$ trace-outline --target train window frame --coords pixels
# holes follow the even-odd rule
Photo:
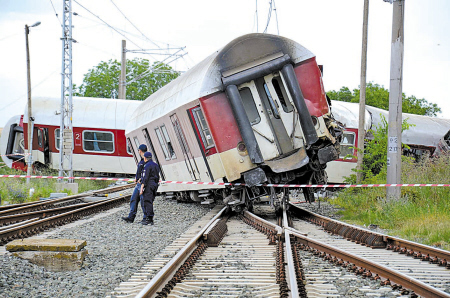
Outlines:
[[[44,146],[44,138],[43,133],[44,133],[42,128],[37,128],[37,138],[38,146],[41,148],[45,147]]]
[[[263,87],[263,88],[266,94],[269,104],[270,107],[272,111],[273,116],[277,119],[281,119],[278,103],[274,100],[266,82],[264,80]]]
[[[253,96],[252,91],[249,86],[246,86],[239,89],[239,93],[241,98],[241,101],[244,107],[247,117],[249,121],[252,126],[257,124],[261,122],[261,116],[256,105],[255,100]],[[249,113],[252,112],[252,116],[254,114],[258,116],[256,117],[252,117],[250,118],[254,118],[254,121],[250,120]],[[247,89],[251,98],[244,96],[244,90],[246,93]]]
[[[156,126],[155,131],[156,135],[161,147],[162,148],[165,159],[166,160],[176,159],[176,156],[172,145],[171,142],[170,142],[170,146],[172,147],[173,152],[169,151],[170,149],[166,141],[166,137],[163,132],[162,128],[163,126],[166,131],[167,134],[167,128],[166,130],[165,126],[166,125]],[[170,138],[169,137],[169,142],[170,140]]]
[[[137,150],[139,150],[140,142],[137,136],[134,136],[133,139],[134,142]]]
[[[205,148],[205,150],[215,147],[215,143],[212,136],[211,131],[206,120],[203,111],[201,110],[201,106],[196,108],[192,109],[192,114],[194,115],[194,119],[198,130],[199,130],[202,141]],[[206,125],[206,127],[203,125],[202,120],[198,117],[200,112]],[[208,141],[209,140],[213,143],[209,143]],[[207,135],[205,132],[206,130],[208,133]]]
[[[57,131],[60,132],[60,128],[56,128],[58,129],[55,129],[54,133],[55,137],[55,146],[56,150],[58,150],[59,152],[60,148],[60,142],[61,136],[60,138],[60,133],[57,134]]]
[[[290,101],[288,96],[284,85],[281,76],[274,76],[270,81],[275,91],[277,97],[285,113],[289,113],[293,111],[295,109]],[[274,80],[278,84],[276,85],[274,84]]]
[[[353,143],[344,143],[344,145],[341,141],[340,145],[341,149],[340,151],[342,152],[342,147],[351,147],[355,148],[356,146],[356,133],[351,131],[344,131],[342,136],[342,140],[344,140],[344,136],[345,134],[349,135],[353,135]],[[346,153],[345,155],[342,155],[340,152],[339,157],[340,159],[344,159],[349,160],[354,158],[352,157],[345,157],[350,154]],[[350,149],[352,150],[352,154],[350,155],[353,155],[354,151],[354,149]]]
[[[170,159],[174,159],[178,158],[176,156],[175,150],[172,144],[172,142],[169,135],[166,127],[164,123],[163,125],[160,126],[161,131],[167,146],[170,156],[171,154]]]
[[[102,154],[114,154],[115,150],[115,136],[113,132],[109,131],[104,131],[88,130],[84,130],[82,133],[83,137],[82,139],[83,147],[83,151],[88,152],[90,152]],[[104,143],[112,143],[112,151],[104,151],[90,150],[86,149],[86,141],[89,142],[95,142],[93,141]],[[86,133],[90,133],[89,132],[97,133],[101,133],[108,134],[112,135],[112,141],[94,140],[87,139],[85,136]]]

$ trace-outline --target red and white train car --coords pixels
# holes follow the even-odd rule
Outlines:
[[[332,105],[334,118],[343,124],[345,128],[340,146],[340,158],[334,161],[329,162],[326,169],[329,183],[343,183],[345,178],[355,173],[352,169],[356,168],[356,159],[347,156],[350,155],[357,156],[356,149],[358,145],[359,104],[339,101],[331,101]],[[403,154],[407,154],[416,156],[420,156],[424,154],[433,155],[435,151],[440,152],[443,143],[442,140],[446,135],[450,128],[450,119],[448,119],[403,113],[402,119],[413,125],[409,129],[402,132],[402,143],[408,145],[411,149],[404,149]],[[365,139],[370,139],[369,129],[376,130],[378,126],[382,124],[383,116],[387,122],[389,113],[385,110],[366,105],[365,124]]]
[[[359,104],[339,101],[331,100],[332,112],[335,119],[345,125],[340,144],[340,150],[339,159],[332,161],[328,163],[326,171],[329,183],[343,183],[346,176],[351,176],[349,175],[355,172],[351,171],[356,168],[357,159],[352,156],[357,156],[358,140],[359,110]],[[366,133],[372,128],[372,121],[370,113],[366,109],[365,116],[365,122],[364,127]]]
[[[125,124],[140,103],[136,101],[97,98],[73,97],[73,138],[74,142],[73,157],[73,170],[94,174],[113,174],[124,175],[136,173],[135,162],[130,152],[127,148],[125,134]],[[52,169],[59,169],[60,125],[60,98],[35,97],[33,101],[33,115],[34,119],[32,153],[34,166],[44,165]],[[28,148],[28,117],[26,108],[24,116],[18,116],[12,117],[3,131],[0,146],[1,153],[7,155],[3,159],[8,166],[24,170],[27,168],[22,155]]]
[[[340,133],[339,127],[331,115],[318,66],[314,54],[299,44],[287,38],[266,34],[248,34],[232,41],[223,48],[215,52],[181,76],[148,97],[135,112],[126,129],[126,135],[136,155],[139,143],[146,143],[161,166],[163,179],[167,180],[186,181],[243,182],[250,186],[245,195],[240,197],[256,198],[264,193],[265,189],[254,187],[260,183],[297,183],[323,182],[326,163],[338,157],[338,142],[334,132]],[[174,192],[194,199],[208,196],[205,190],[209,186],[186,184],[163,184],[158,190],[167,193]],[[271,189],[272,194],[282,189]]]

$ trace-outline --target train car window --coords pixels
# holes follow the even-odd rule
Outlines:
[[[175,114],[170,116],[174,129],[180,144],[183,148],[182,148],[184,153],[185,152],[186,154],[190,153],[190,149],[183,131],[180,124],[178,117]]]
[[[128,143],[127,141],[127,153],[130,155],[132,155],[132,152],[129,144]]]
[[[58,128],[59,129],[55,129],[55,145],[57,150],[61,149],[60,148],[60,129]]]
[[[114,135],[112,132],[94,131],[83,131],[83,147],[84,151],[92,152],[105,153],[114,153]]]
[[[347,132],[344,132],[342,137],[342,141],[340,144],[340,158],[353,159],[350,157],[348,157],[348,155],[352,155],[352,157],[354,153],[355,143],[356,138],[354,132],[350,132],[346,131]]]
[[[246,87],[245,87],[240,90],[239,91],[242,101],[245,110],[248,118],[252,126],[253,125],[258,124],[261,120],[260,116],[256,107],[254,99],[251,92],[250,88]]]
[[[43,138],[43,130],[40,128],[38,128],[37,131],[37,136],[38,146],[42,148],[43,146],[44,141]]]
[[[134,139],[135,144],[136,148],[139,148],[140,144],[140,143],[137,137],[132,138]]]
[[[170,160],[170,156],[167,148],[162,135],[161,131],[159,127],[158,126],[155,130],[158,140],[162,149],[166,160]]]
[[[166,128],[165,125],[163,125],[160,127],[165,141],[167,145],[167,147],[169,151],[171,159],[175,159],[176,157],[175,152],[170,139]]]
[[[135,152],[132,146],[130,138],[127,138],[127,151],[128,149],[130,150],[130,154],[133,155],[134,159],[136,163],[137,164],[138,164],[138,160]]]
[[[202,140],[206,150],[207,149],[214,147],[214,142],[208,126],[201,108],[197,108],[193,110],[193,112],[197,127],[201,133]]]
[[[269,102],[269,104],[275,118],[280,119],[280,116],[276,102],[273,99],[268,88],[266,83],[265,82],[263,86]]]
[[[285,89],[280,77],[274,77],[272,80],[272,84],[279,99],[284,111],[288,113],[293,111],[293,107],[288,97]]]

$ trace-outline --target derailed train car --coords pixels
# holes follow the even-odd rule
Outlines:
[[[402,120],[412,125],[409,129],[402,132],[402,143],[407,145],[410,148],[404,148],[402,154],[416,157],[420,157],[424,155],[433,156],[439,155],[448,151],[448,147],[450,135],[449,131],[450,127],[450,119],[448,119],[403,113]],[[354,157],[357,155],[358,139],[359,104],[355,103],[335,101],[332,100],[333,111],[333,115],[337,121],[341,122],[344,127],[343,136],[340,145],[340,158],[329,163],[326,170],[329,184],[343,183],[346,177],[356,173],[352,170],[355,169],[357,161]],[[365,122],[365,140],[373,139],[372,130],[377,130],[379,126],[383,124],[383,117],[387,122],[389,111],[366,105]]]
[[[102,98],[74,97],[73,126],[73,170],[79,172],[90,175],[127,176],[135,173],[135,162],[131,153],[127,147],[125,135],[125,126],[128,119],[141,102]],[[32,128],[33,132],[31,153],[33,158],[33,164],[35,168],[43,167],[59,170],[60,128],[60,99],[49,97],[35,97],[33,101],[33,112],[34,122]],[[28,152],[28,137],[27,108],[24,115],[14,116],[9,120],[4,129],[0,141],[0,152],[4,161],[8,167],[26,171],[26,161],[23,154]]]
[[[146,143],[161,167],[161,178],[165,180],[245,183],[249,188],[242,187],[222,188],[215,185],[173,184],[162,184],[158,190],[168,196],[199,201],[222,198],[231,205],[239,206],[250,203],[257,198],[268,194],[276,204],[277,193],[284,190],[257,186],[263,183],[324,183],[326,178],[325,171],[326,163],[339,157],[339,146],[340,128],[332,117],[324,89],[321,74],[313,53],[294,41],[283,37],[265,34],[249,34],[234,40],[146,99],[136,110],[127,126],[126,135],[135,155],[139,144]],[[309,187],[303,190],[307,199],[314,199]]]

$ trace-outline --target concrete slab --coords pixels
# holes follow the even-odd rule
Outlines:
[[[101,201],[107,199],[107,197],[105,196],[92,196],[90,197],[85,197],[81,198],[83,202],[89,203],[92,202],[96,202]]]
[[[45,267],[47,270],[59,272],[60,271],[73,271],[81,269],[84,259],[87,253],[86,249],[76,252],[66,252],[44,251],[22,251],[12,252],[12,255],[26,260],[36,265]]]
[[[25,238],[27,239],[15,240],[11,242],[6,245],[6,250],[11,252],[22,251],[42,251],[65,252],[77,252],[87,245],[86,241],[77,239],[45,239]]]

